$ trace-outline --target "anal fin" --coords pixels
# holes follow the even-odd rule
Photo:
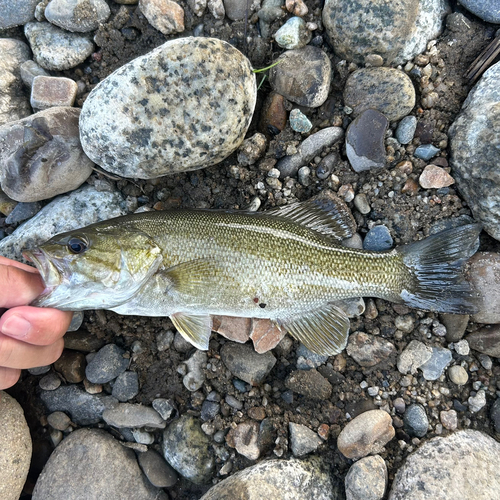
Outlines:
[[[333,304],[327,304],[324,308],[312,311],[312,312],[285,319],[280,319],[278,322],[294,337],[305,345],[311,351],[321,355],[327,355],[329,356],[338,354],[345,349],[347,342],[350,323],[348,317],[340,308]]]
[[[208,350],[210,336],[212,329],[212,321],[210,315],[197,315],[180,312],[172,315],[170,317],[175,327],[183,337],[186,340],[198,349],[203,350]]]

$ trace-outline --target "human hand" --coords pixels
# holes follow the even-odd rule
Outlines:
[[[22,369],[31,368],[51,364],[60,357],[64,344],[62,337],[70,325],[72,313],[50,308],[40,308],[28,306],[44,289],[43,282],[37,270],[29,266],[0,256],[0,390],[10,387],[16,383],[19,378]]]

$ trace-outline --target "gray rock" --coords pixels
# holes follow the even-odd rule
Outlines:
[[[500,88],[498,84],[500,76],[500,63],[497,63],[486,71],[480,80],[470,92],[463,105],[461,112],[449,130],[450,144],[450,164],[452,168],[452,175],[456,182],[459,190],[474,214],[474,218],[481,223],[486,231],[493,237],[500,241],[500,174],[496,166],[500,161]]]
[[[378,168],[384,168],[386,161],[384,139],[388,124],[387,118],[381,113],[373,109],[366,109],[349,125],[346,135],[346,150],[349,161],[353,169],[357,172]]]
[[[478,294],[477,304],[479,309],[477,313],[472,316],[473,321],[478,323],[493,324],[500,323],[500,254],[492,252],[479,252],[470,259],[469,280]]]
[[[264,0],[262,4],[262,8],[258,11],[259,23],[262,38],[266,39],[271,36],[271,30],[270,25],[276,20],[286,16],[286,12],[282,8],[285,4],[284,0]]]
[[[275,40],[279,46],[285,49],[290,50],[303,48],[310,42],[312,35],[306,25],[306,23],[301,17],[291,17],[274,35]]]
[[[190,358],[184,362],[188,369],[188,373],[184,376],[183,381],[184,386],[190,391],[194,392],[201,388],[205,380],[205,376],[203,370],[206,366],[207,360],[208,358],[206,353],[200,350],[196,350]]]
[[[247,166],[252,165],[257,162],[257,160],[263,156],[266,150],[267,146],[267,140],[264,134],[257,132],[252,136],[244,140],[242,144],[238,150],[237,159],[238,157],[238,163],[243,166]]]
[[[47,22],[30,22],[24,26],[24,32],[29,42],[34,56],[34,60],[43,68],[47,70],[56,70],[61,71],[70,69],[84,62],[87,57],[93,52],[94,48],[93,42],[85,36],[65,31]]]
[[[216,417],[220,410],[220,404],[217,402],[213,401],[205,400],[202,405],[201,412],[201,418],[204,422],[205,421],[211,420]]]
[[[416,130],[417,124],[417,120],[415,116],[411,115],[405,117],[401,119],[396,130],[396,137],[400,144],[409,144],[413,139]]]
[[[451,381],[455,384],[460,386],[465,385],[468,381],[468,375],[466,369],[459,365],[454,365],[447,370],[448,375]]]
[[[75,101],[78,89],[77,83],[73,79],[62,77],[56,77],[39,75],[34,77],[32,84],[30,102],[34,110],[42,110],[54,107],[58,107],[67,106],[72,107]]]
[[[97,351],[105,345],[105,341],[90,333],[84,330],[78,330],[80,331],[67,332],[64,337],[64,343],[65,349],[71,349],[87,353]]]
[[[107,424],[120,429],[125,428],[136,428],[149,427],[161,429],[165,428],[166,423],[161,417],[153,408],[138,404],[124,403],[120,403],[112,408],[105,410],[102,417],[103,417]]]
[[[447,341],[451,342],[455,342],[460,340],[464,335],[470,318],[469,315],[447,314],[440,314],[439,316],[440,320],[446,329],[446,337]]]
[[[493,423],[496,432],[500,434],[500,398],[497,398],[493,404],[491,408],[490,415],[490,417]]]
[[[168,399],[162,398],[158,398],[153,400],[152,404],[153,408],[157,411],[164,420],[168,420],[175,414],[176,410],[175,403]]]
[[[371,367],[395,357],[396,349],[392,343],[385,339],[369,334],[362,332],[355,332],[350,335],[346,349],[347,354],[353,358],[360,366],[367,367]]]
[[[444,370],[452,360],[452,354],[450,350],[445,348],[437,347],[433,347],[431,357],[424,363],[418,368],[422,371],[423,375],[426,380],[436,380],[443,374]]]
[[[301,49],[287,51],[278,58],[278,64],[271,68],[269,76],[270,84],[274,90],[296,104],[309,107],[319,107],[327,100],[331,81],[331,63],[325,52],[315,46],[307,46]]]
[[[270,351],[263,354],[258,354],[250,344],[246,344],[226,343],[222,348],[220,352],[221,358],[223,362],[233,375],[246,382],[253,385],[257,385],[263,382],[276,363],[276,358]]]
[[[387,3],[382,0],[355,0],[351,3],[340,0],[327,0],[323,12],[323,22],[337,54],[341,57],[359,64],[364,64],[367,57],[375,53],[382,57],[386,65],[395,65],[403,63],[424,51],[428,41],[437,37],[441,33],[443,19],[450,9],[446,0],[403,0]]]
[[[28,22],[34,20],[35,16],[35,8],[39,1],[40,0],[25,0],[16,2],[12,2],[12,0],[0,0],[0,11],[2,14],[0,17],[0,30],[4,30],[10,28],[23,25]]]
[[[308,370],[312,368],[317,368],[328,360],[328,356],[318,354],[311,351],[301,343],[296,352],[297,356],[297,368],[303,370]]]
[[[22,203],[18,203],[14,209],[5,220],[6,224],[16,224],[24,221],[31,218],[35,215],[41,210],[42,206],[39,202],[30,202],[26,203],[20,202]]]
[[[357,116],[367,109],[374,109],[386,116],[389,121],[397,121],[410,113],[415,105],[416,99],[415,90],[411,80],[403,71],[394,68],[380,67],[371,67],[357,70],[350,74],[346,82],[344,90],[344,97],[345,105],[353,109],[353,115]]]
[[[199,420],[192,416],[186,414],[173,422],[166,428],[163,434],[163,454],[168,463],[181,475],[187,479],[197,484],[201,484],[209,482],[213,474],[215,463],[214,457],[212,453],[210,440],[206,434],[202,431]]]
[[[173,486],[176,484],[178,477],[176,472],[164,459],[160,454],[155,451],[150,449],[144,453],[138,453],[138,459],[139,465],[146,476],[153,485],[159,488],[168,488]]]
[[[496,0],[459,0],[459,3],[464,6],[467,10],[471,12],[483,20],[487,22],[496,24],[500,24],[500,6]]]
[[[125,371],[117,377],[112,390],[112,396],[119,400],[121,402],[125,402],[133,398],[138,394],[139,390],[138,373],[130,371]]]
[[[108,344],[100,349],[87,365],[86,370],[86,378],[92,383],[97,384],[101,384],[109,382],[117,377],[127,369],[130,361],[129,359],[123,357],[124,351],[114,344]]]
[[[57,411],[52,413],[47,416],[47,421],[49,425],[53,428],[61,431],[65,431],[71,424],[71,418],[63,412]]]
[[[371,211],[371,208],[367,197],[365,193],[360,193],[355,196],[353,203],[356,208],[361,214],[366,215]]]
[[[17,201],[28,202],[44,200],[78,188],[91,175],[93,163],[84,153],[80,144],[78,124],[80,109],[65,106],[47,109],[23,119],[0,126],[0,162],[3,166],[0,175],[1,188],[8,196]]]
[[[31,114],[31,109],[29,104],[29,100],[24,91],[19,67],[28,60],[30,59],[30,51],[28,46],[23,42],[18,40],[7,38],[0,38],[0,94],[2,97],[0,101],[0,125],[13,121],[21,119]],[[9,5],[14,5],[10,0]]]
[[[305,396],[308,398],[315,400],[324,400],[330,398],[332,391],[332,384],[316,370],[312,369],[307,371],[299,370],[291,372],[285,381],[285,386],[294,392]]]
[[[417,372],[417,369],[429,360],[432,356],[432,348],[416,340],[412,340],[398,357],[397,366],[400,373],[405,374],[409,373],[413,374]]]
[[[425,436],[428,430],[429,426],[429,421],[424,407],[418,404],[411,404],[406,410],[404,414],[403,419],[404,427],[407,433],[411,436],[421,437]]]
[[[247,14],[248,4],[246,0],[223,0],[224,7],[227,17],[233,21],[241,20],[244,19]]]
[[[301,457],[317,450],[317,449],[323,442],[316,432],[303,425],[290,422],[289,425],[289,429],[292,452],[295,457]]]
[[[500,326],[495,325],[490,327],[484,327],[469,335],[467,339],[471,349],[494,357],[500,358]]]
[[[249,467],[227,478],[211,488],[200,500],[233,500],[237,499],[254,500],[261,500],[265,498],[271,498],[275,500],[295,500],[299,498],[303,500],[340,500],[343,496],[338,480],[332,479],[328,464],[318,457],[314,456],[304,460],[300,460],[293,458],[286,460],[268,460]]]
[[[23,410],[16,400],[4,391],[0,391],[0,497],[3,500],[18,500],[21,494],[29,471],[32,451],[32,444],[29,429],[25,419]]]
[[[28,60],[21,64],[20,68],[20,72],[21,78],[23,82],[26,87],[31,88],[33,83],[34,78],[37,76],[50,76],[50,74],[46,71],[33,60]]]
[[[67,413],[71,416],[71,420],[78,425],[91,425],[100,422],[104,411],[118,403],[116,399],[108,396],[104,396],[100,394],[90,394],[86,392],[77,385],[69,385],[67,386],[62,386],[54,390],[41,391],[40,397],[47,408],[49,412],[61,411]]]
[[[188,37],[170,41],[121,67],[96,86],[85,101],[80,119],[80,131],[83,148],[89,157],[108,171],[127,177],[152,178],[181,171],[200,169],[220,162],[240,146],[251,121],[256,101],[256,86],[255,79],[249,60],[229,44],[217,39],[198,37]]]
[[[60,387],[61,385],[61,380],[57,374],[55,373],[50,373],[40,379],[39,383],[39,387],[43,390],[51,391],[56,389]]]
[[[89,32],[97,29],[101,23],[104,23],[110,15],[110,9],[105,0],[50,0],[45,9],[44,14],[47,20],[53,24],[65,30],[73,32]]]
[[[37,481],[33,494],[33,500],[80,500],[84,498],[92,498],[106,500],[121,498],[139,498],[143,500],[166,500],[166,494],[151,485],[141,471],[138,465],[133,451],[123,446],[110,435],[104,431],[93,429],[79,429],[70,434],[55,450],[50,457]]]
[[[346,500],[381,500],[384,498],[388,480],[387,466],[383,458],[378,455],[363,458],[353,464],[350,468],[346,476],[345,480]]]
[[[440,150],[436,147],[431,144],[426,144],[419,146],[415,149],[414,154],[415,157],[422,159],[425,161],[428,161],[436,155]]]
[[[333,152],[326,155],[320,162],[316,170],[316,175],[319,179],[323,180],[328,178],[331,174],[336,164],[340,162],[340,158],[337,152]]]
[[[340,452],[346,457],[352,459],[361,458],[371,454],[376,454],[381,452],[383,448],[395,435],[395,430],[392,425],[392,420],[390,415],[382,410],[370,410],[360,414],[347,424],[342,430],[337,439],[337,446]]]
[[[480,411],[486,404],[486,394],[484,390],[480,390],[474,395],[469,397],[468,400],[469,409],[471,413],[476,413]]]
[[[425,443],[407,458],[396,474],[389,496],[389,500],[426,500],[431,498],[435,500],[448,500],[452,498],[460,498],[470,500],[490,500],[497,497],[500,490],[500,473],[497,466],[500,455],[500,444],[492,438],[478,431],[472,430],[462,430],[445,437],[436,437]]]
[[[363,242],[363,247],[365,250],[380,251],[388,250],[392,248],[393,244],[393,240],[388,228],[384,225],[377,225],[368,231]]]

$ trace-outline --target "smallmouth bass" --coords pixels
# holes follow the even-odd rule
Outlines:
[[[36,265],[47,287],[32,305],[74,311],[92,309],[108,309],[124,315],[169,316],[179,332],[197,348],[207,350],[211,331],[211,315],[269,318],[315,352],[328,355],[338,354],[346,347],[350,320],[334,301],[361,296],[376,297],[417,308],[441,312],[467,314],[475,312],[474,296],[462,275],[463,264],[474,252],[473,248],[481,229],[480,224],[472,224],[445,231],[420,241],[385,252],[374,252],[343,247],[340,241],[352,234],[346,215],[330,202],[316,200],[262,212],[187,210],[146,212],[119,217],[55,236],[38,248],[23,254]]]

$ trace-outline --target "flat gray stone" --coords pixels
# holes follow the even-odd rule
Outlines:
[[[35,9],[37,4],[39,3],[39,0],[24,0],[20,1],[4,0],[0,0],[0,11],[2,14],[0,17],[0,30],[2,30],[23,25],[28,22],[34,20]]]
[[[86,367],[86,376],[89,382],[96,384],[103,384],[109,382],[117,377],[124,372],[128,367],[130,360],[124,357],[124,351],[114,344],[108,344],[101,348],[93,357]]]
[[[153,178],[177,172],[199,169],[218,163],[235,151],[243,141],[252,117],[256,100],[256,82],[250,63],[246,57],[229,44],[217,39],[198,37],[188,37],[170,41],[121,67],[96,86],[84,103],[80,120],[80,131],[83,148],[89,157],[106,170],[125,177]]]
[[[176,472],[164,459],[160,454],[150,448],[148,451],[138,454],[138,460],[140,467],[153,485],[160,488],[171,487],[177,482],[178,476]]]
[[[103,412],[103,420],[105,420],[107,424],[117,428],[136,428],[149,427],[161,429],[165,428],[166,423],[157,412],[153,408],[139,404],[123,403],[119,403],[114,407]]]
[[[396,474],[388,499],[393,500],[429,500],[447,500],[454,498],[468,500],[491,500],[498,497],[500,489],[500,472],[497,465],[500,458],[500,444],[492,438],[478,431],[472,430],[462,430],[445,437],[436,437],[426,442],[407,458]]]
[[[301,457],[316,450],[323,442],[323,441],[316,432],[308,428],[307,426],[290,422],[289,425],[290,441],[293,455],[297,457]]]
[[[4,391],[0,391],[0,498],[3,500],[18,500],[23,489],[28,473],[30,465],[32,450],[32,445],[30,433],[24,414],[23,410],[16,400]]]
[[[133,451],[123,446],[109,434],[101,430],[83,428],[73,432],[54,450],[38,479],[33,492],[33,500],[76,500],[89,499],[110,500],[130,498],[145,500],[166,500],[167,496],[160,490],[154,487],[141,472]]]

